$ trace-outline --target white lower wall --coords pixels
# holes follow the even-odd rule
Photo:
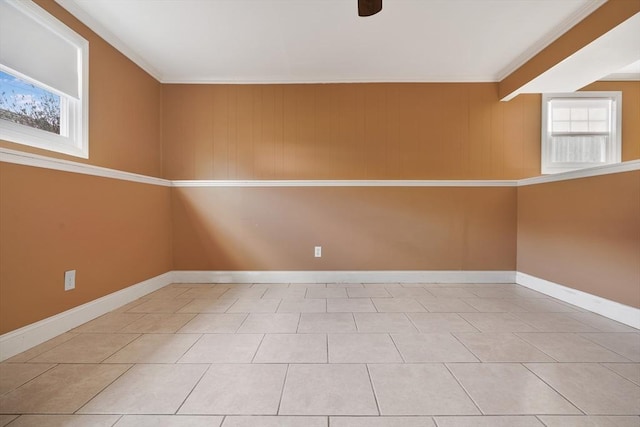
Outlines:
[[[345,283],[349,282],[362,283],[515,283],[628,325],[640,329],[640,309],[628,306],[523,273],[511,271],[224,271],[171,271],[40,321],[0,336],[0,362],[57,336],[152,292],[172,283]]]

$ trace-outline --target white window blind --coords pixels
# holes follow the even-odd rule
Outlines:
[[[78,41],[68,39],[55,30],[50,20],[25,13],[23,7],[16,7],[16,2],[11,0],[0,0],[0,63],[12,70],[22,75],[45,85],[53,91],[78,99],[81,93],[82,61],[81,55],[82,51],[77,47]]]
[[[578,92],[569,94],[547,94],[543,96],[542,163],[542,173],[550,173],[567,171],[587,167],[620,162],[620,106],[621,94],[617,92]]]
[[[0,139],[16,143],[84,158],[88,158],[88,92],[89,42],[31,0],[0,0],[0,75],[2,79],[0,86],[4,92],[0,98]]]

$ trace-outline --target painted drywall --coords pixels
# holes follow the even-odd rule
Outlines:
[[[48,317],[171,270],[170,223],[170,189],[165,187],[90,176],[0,162],[0,334]],[[64,292],[64,271],[76,269],[76,290]]]
[[[171,251],[170,192],[169,188],[4,163],[0,163],[0,334],[29,324],[171,270]],[[52,0],[35,0],[38,4],[84,37],[89,41],[89,115],[89,159],[85,160],[2,141],[1,147],[152,176],[161,176],[160,106],[161,100],[161,87],[159,83],[69,14]],[[64,271],[77,269],[77,288],[69,292],[63,292]]]
[[[174,269],[181,270],[514,270],[516,235],[516,187],[510,187],[288,187],[266,188],[172,188],[172,205]],[[314,246],[323,246],[322,258],[314,258]]]
[[[163,138],[165,178],[172,179],[515,179],[536,176],[540,170],[540,96],[523,95],[508,103],[499,102],[496,83],[476,84],[337,84],[273,85],[163,85]]]
[[[517,267],[518,271],[634,307],[640,307],[640,171],[518,187],[518,218]]]
[[[89,41],[89,159],[83,159],[29,147],[0,140],[0,147],[28,152],[130,172],[157,177],[161,176],[160,117],[161,84],[81,23],[74,17],[52,0],[34,0],[37,4]]]

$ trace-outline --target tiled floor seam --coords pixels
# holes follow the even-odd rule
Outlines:
[[[82,409],[97,396],[110,386],[116,381],[132,369],[136,364],[129,364],[130,366],[119,375],[115,377],[115,378],[94,394],[78,408],[72,413],[75,415],[85,415],[83,414],[78,414],[78,411],[82,410]],[[127,364],[122,364],[125,365]]]
[[[448,363],[442,363],[442,364],[458,385],[464,392],[477,409],[480,415],[485,415],[483,411],[481,409],[478,403],[473,398],[471,394],[464,386],[461,382],[454,374],[449,368]]]
[[[197,340],[196,340],[187,348],[185,350],[176,360],[174,363],[174,364],[178,364],[183,357],[203,338],[205,334],[201,333],[196,335],[200,335]]]
[[[6,391],[6,392],[1,395],[0,396],[7,394],[14,390],[19,388],[29,383],[30,382],[35,380],[44,374],[50,371],[60,365],[60,363],[54,363],[51,367],[42,372],[36,376],[28,380],[11,390]]]
[[[515,335],[517,338],[530,345],[553,360],[555,362],[535,362],[538,363],[562,363],[556,359],[542,349],[537,346],[534,344],[526,340],[524,337],[520,336],[521,332],[514,332],[513,335]]]
[[[324,336],[325,336],[326,354],[326,362],[327,364],[331,363],[330,355],[329,342],[329,333],[325,333]]]
[[[194,384],[189,392],[187,393],[185,397],[182,401],[177,407],[173,415],[179,415],[179,413],[182,408],[193,392],[195,390],[202,380],[204,378],[211,368],[212,364],[208,364],[208,367],[203,372],[196,382]]]
[[[534,332],[534,333],[557,334],[570,334],[575,336],[581,338],[585,339],[606,351],[609,351],[626,360],[622,362],[599,362],[595,361],[591,362],[569,361],[560,361],[548,354],[542,349],[537,346],[520,335],[523,332],[515,334],[520,338],[540,351],[546,354],[550,357],[555,360],[559,363],[635,363],[629,359],[625,356],[601,344],[589,339],[582,335],[585,333],[575,332]]]
[[[634,361],[621,354],[617,351],[593,340],[588,337],[588,333],[583,333],[577,333],[575,334],[603,348],[616,354],[621,357],[622,357],[628,361],[627,363],[633,363],[635,362]],[[605,332],[598,332],[601,333],[607,333]],[[622,333],[627,333],[625,332],[619,332]],[[634,363],[639,363],[640,362],[636,362]],[[601,363],[605,363],[607,362],[603,362]]]
[[[381,411],[380,406],[378,400],[378,396],[377,396],[373,382],[369,368],[369,364],[365,364],[366,369],[370,384],[371,389],[374,399],[378,413],[378,416],[381,416]]]
[[[287,379],[290,367],[290,364],[287,364],[287,368],[286,368],[280,393],[277,410],[276,411],[276,415],[280,415],[280,409],[281,407],[285,389],[287,381]]]
[[[449,334],[457,341],[469,352],[477,359],[477,363],[484,363],[479,356],[468,347],[455,333],[451,332]],[[476,363],[474,362],[467,362],[470,363]]]
[[[597,364],[608,370],[612,372],[618,376],[637,386],[639,385],[630,379],[624,376],[618,372],[612,369],[608,366],[606,366],[606,364],[610,364],[613,362],[600,362]],[[627,363],[631,364],[636,364],[639,362],[625,362],[621,364],[625,364]],[[620,362],[615,362],[618,363]]]
[[[397,344],[394,338],[393,339],[393,334],[389,333],[389,337],[394,345],[394,346],[396,350],[400,356],[402,360],[403,364],[406,364],[407,362],[404,355],[402,353],[397,345]]]
[[[541,419],[539,415],[536,415],[535,417],[543,426],[548,427],[547,423],[546,423]]]
[[[256,356],[267,334],[265,333],[266,334],[262,334],[262,337],[252,356],[251,361],[248,363],[253,364]]]
[[[580,416],[581,415],[585,415],[583,416],[589,415],[586,411],[581,408],[558,390],[550,384],[528,367],[526,363],[520,363],[526,370],[530,372],[541,381],[554,391],[571,405],[581,412]]]

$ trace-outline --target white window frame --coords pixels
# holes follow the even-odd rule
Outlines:
[[[547,174],[560,173],[621,162],[622,105],[622,93],[618,91],[605,92],[591,91],[564,93],[543,94],[542,98],[541,157],[541,174]],[[601,162],[553,162],[552,157],[552,144],[551,119],[552,109],[549,104],[554,100],[575,100],[577,105],[582,100],[611,100],[610,120],[609,118],[610,128],[608,132],[608,144],[606,148],[605,161]],[[572,134],[577,134],[586,136],[596,134],[596,132],[581,132]]]
[[[78,50],[78,64],[79,98],[72,97],[0,63],[0,70],[10,74],[60,96],[60,135],[5,120],[0,120],[0,139],[37,148],[83,158],[89,158],[88,118],[89,54],[89,42],[30,0],[0,0],[6,2],[23,13],[38,24],[46,28],[71,44]]]

